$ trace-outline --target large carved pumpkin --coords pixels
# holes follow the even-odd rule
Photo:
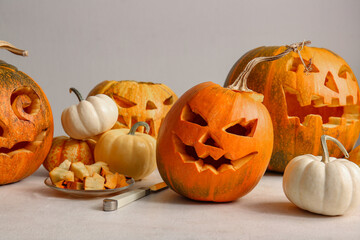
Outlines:
[[[0,60],[0,184],[5,184],[18,181],[30,175],[37,170],[44,160],[51,146],[53,134],[53,119],[51,109],[48,101],[44,93],[37,83],[24,73],[20,71],[15,67]],[[0,40],[0,48],[15,49],[12,45]]]
[[[273,141],[273,133],[271,119],[265,107],[261,102],[262,98],[253,92],[243,92],[222,87],[212,82],[207,82],[196,85],[179,98],[166,116],[159,132],[157,147],[157,161],[158,169],[162,178],[173,190],[182,195],[195,200],[221,202],[232,201],[246,194],[254,188],[265,172],[271,156]]]
[[[357,81],[349,65],[338,55],[328,50],[321,48],[305,47],[300,51],[306,65],[311,62],[311,70],[308,74],[304,72],[304,66],[297,54],[292,53],[277,61],[266,63],[256,66],[250,74],[248,80],[248,87],[264,95],[264,103],[270,113],[274,127],[274,149],[268,169],[283,172],[288,162],[296,156],[306,154],[319,155],[321,151],[320,137],[325,134],[338,139],[348,151],[352,149],[359,135],[360,127],[359,89]],[[237,61],[230,72],[224,86],[231,84],[249,61],[258,56],[271,56],[284,51],[284,47],[260,47],[248,52]],[[341,157],[342,153],[335,144],[329,143],[329,154],[334,157]]]
[[[130,128],[137,122],[145,122],[150,126],[150,130],[149,134],[154,137],[156,137],[160,126],[165,116],[174,103],[177,99],[176,95],[170,88],[163,84],[147,82],[125,81],[103,81],[96,86],[90,91],[89,96],[91,96],[102,93],[107,95],[113,99],[117,104],[119,113],[118,120],[113,128]],[[137,130],[143,131],[145,129],[141,127]]]

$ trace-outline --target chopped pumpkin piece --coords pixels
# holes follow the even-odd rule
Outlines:
[[[55,184],[60,181],[62,180],[69,181],[74,181],[74,172],[65,170],[65,169],[59,167],[55,167],[50,173],[49,172],[50,178],[53,184]]]
[[[128,186],[128,183],[126,182],[126,178],[123,174],[119,174],[117,171],[115,174],[117,179],[117,183],[116,188],[120,188],[123,187]]]
[[[82,162],[76,162],[71,164],[70,170],[74,172],[75,176],[76,177],[82,180],[86,177],[90,176],[88,171],[85,166]]]
[[[70,161],[67,159],[63,161],[59,166],[61,168],[67,170],[69,170],[71,165],[71,161]]]
[[[104,184],[105,180],[104,177],[100,176],[100,175],[96,173],[91,177],[85,177],[84,180],[84,189],[87,190],[103,190],[104,188]]]

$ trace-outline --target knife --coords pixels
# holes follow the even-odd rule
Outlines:
[[[103,202],[103,211],[113,211],[141,198],[146,196],[153,192],[156,192],[167,188],[168,187],[165,182],[161,182],[156,184],[149,187],[144,187],[132,190],[129,191],[110,198],[104,199]]]

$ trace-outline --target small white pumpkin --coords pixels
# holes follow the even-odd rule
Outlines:
[[[359,206],[360,202],[360,168],[352,162],[345,159],[337,159],[329,156],[326,140],[330,140],[336,143],[347,158],[349,156],[346,150],[338,140],[326,135],[322,135],[321,141],[323,152],[323,156],[314,156],[309,154],[296,157],[289,162],[284,172],[283,181],[283,190],[288,199],[298,207],[311,212],[330,216],[341,215]]]
[[[106,162],[111,170],[132,177],[136,180],[139,180],[144,178],[153,172],[156,168],[156,139],[146,133],[135,132],[138,127],[143,126],[146,128],[147,133],[150,129],[148,124],[144,122],[138,122],[134,124],[130,130],[126,129],[115,129],[108,131],[101,136],[95,147],[94,154],[94,158],[96,162],[101,161]]]
[[[61,120],[64,130],[71,138],[78,139],[85,139],[97,135],[106,131],[112,128],[117,121],[118,113],[118,109],[116,104],[111,98],[104,94],[100,94],[93,96],[91,96],[84,100],[78,90],[74,88],[70,88],[70,93],[73,91],[79,99],[79,104],[70,106],[70,107],[65,109],[62,113]]]

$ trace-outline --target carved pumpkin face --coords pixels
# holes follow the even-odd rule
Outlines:
[[[90,96],[102,93],[108,95],[117,103],[119,112],[118,120],[114,127],[115,128],[130,128],[137,122],[144,121],[150,126],[150,135],[156,137],[160,126],[165,116],[177,98],[175,94],[170,88],[163,84],[159,84],[133,81],[104,81],[96,86],[89,94]],[[138,131],[144,131],[143,126]]]
[[[53,122],[52,113],[47,98],[39,86],[28,76],[14,67],[0,60],[0,184],[5,184],[18,181],[30,175],[37,170],[44,160],[51,146],[53,134]]]
[[[329,50],[318,48],[304,47],[301,54],[307,66],[312,61],[310,73],[304,73],[304,66],[297,54],[293,53],[279,60],[269,63],[265,63],[254,68],[248,79],[248,87],[264,95],[264,104],[268,109],[273,120],[275,137],[273,154],[269,166],[270,170],[283,172],[288,162],[296,156],[307,154],[320,155],[321,151],[320,140],[321,135],[329,135],[341,141],[349,152],[352,149],[359,135],[360,129],[359,87],[356,78],[347,63],[340,57]],[[244,55],[234,66],[229,75],[225,85],[231,84],[247,62],[258,56],[276,55],[285,49],[280,47],[262,47],[253,50]],[[342,153],[332,142],[329,146],[329,154],[334,157],[341,157]]]
[[[159,172],[166,183],[174,190],[180,194],[195,200],[224,202],[237,199],[252,190],[263,175],[268,164],[272,150],[273,138],[271,119],[266,109],[261,103],[251,98],[248,94],[230,90],[213,83],[207,82],[198,85],[187,91],[174,105],[167,115],[159,131],[157,150],[157,161]]]

